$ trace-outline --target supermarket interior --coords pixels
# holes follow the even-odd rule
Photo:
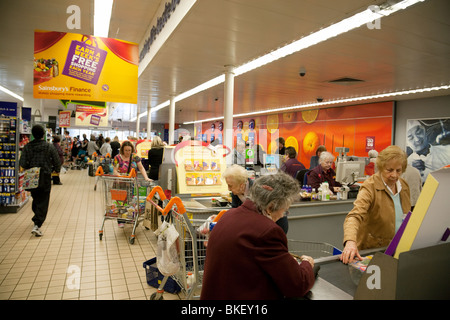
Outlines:
[[[346,1],[176,0],[34,0],[1,1],[3,32],[0,63],[0,300],[327,300],[450,300],[450,219],[447,196],[450,185],[450,31],[448,0],[350,0]],[[264,316],[280,307],[263,303],[246,312]],[[194,315],[198,309],[186,310],[184,303],[172,313]]]

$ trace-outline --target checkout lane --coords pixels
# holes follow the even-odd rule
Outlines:
[[[289,219],[289,231],[287,235],[288,239],[298,240],[308,242],[328,243],[338,249],[342,249],[343,223],[346,215],[352,207],[354,199],[346,200],[316,201],[299,201],[292,204],[289,210],[288,221]],[[312,300],[352,300],[356,291],[357,283],[351,266],[343,264],[339,259],[339,255],[332,256],[325,254],[324,256],[315,259],[315,264],[320,266],[318,277],[314,286],[305,298]],[[187,211],[193,214],[196,218],[204,219],[225,209],[232,209],[229,204],[222,206],[215,203],[214,199],[221,197],[192,197],[189,195],[179,195]],[[383,249],[377,249],[361,253],[365,254],[370,254]]]

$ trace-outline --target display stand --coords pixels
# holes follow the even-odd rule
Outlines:
[[[215,194],[226,193],[228,189],[227,185],[222,182],[222,175],[226,168],[226,149],[219,145],[214,147],[197,141],[187,141],[178,145],[174,153],[175,160],[179,194]]]
[[[17,107],[17,103],[4,102],[0,102],[0,213],[17,213],[27,199],[25,192],[22,190],[19,171],[19,160],[20,156],[18,143],[19,139],[18,130]]]
[[[391,243],[389,249],[393,256],[381,253],[375,254],[366,271],[362,276],[355,294],[354,299],[360,299],[450,299],[450,278],[448,274],[448,268],[450,264],[450,243],[446,242],[448,238],[450,219],[448,212],[448,192],[450,185],[450,168],[444,168],[429,174],[417,203],[413,212],[408,218]]]

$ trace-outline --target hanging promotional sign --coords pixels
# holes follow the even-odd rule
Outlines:
[[[59,114],[59,127],[70,127],[70,125],[71,111],[60,111]]]
[[[108,126],[108,108],[102,108],[90,106],[80,105],[76,105],[76,111],[75,126],[97,126],[104,127]]]
[[[137,104],[138,70],[139,56],[137,44],[121,40],[70,33],[35,30],[33,82],[33,98],[48,99],[98,101],[106,101]]]

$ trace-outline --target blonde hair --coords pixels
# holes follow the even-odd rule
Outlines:
[[[406,169],[407,165],[407,158],[406,154],[400,147],[393,145],[391,145],[386,148],[380,152],[378,156],[376,161],[376,165],[379,171],[381,171],[384,169],[387,162],[392,160],[396,160],[400,162],[402,166],[402,171],[403,173]]]
[[[239,165],[234,164],[226,169],[223,174],[222,177],[225,181],[227,178],[230,178],[235,182],[239,184],[245,183],[247,181],[248,177],[247,171],[241,166]]]
[[[160,148],[164,147],[164,143],[163,142],[159,136],[154,136],[151,143],[151,148]]]

